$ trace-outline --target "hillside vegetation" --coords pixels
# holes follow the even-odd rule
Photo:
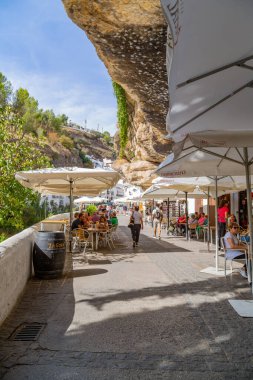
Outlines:
[[[82,130],[79,126],[69,122],[66,115],[55,115],[53,111],[40,109],[37,100],[31,96],[26,89],[21,88],[14,92],[11,84],[4,75],[0,72],[0,241],[10,234],[20,230],[40,220],[41,214],[39,203],[39,196],[30,190],[24,188],[16,181],[14,176],[17,171],[28,170],[52,166],[56,167],[67,166],[92,167],[92,163],[88,156],[92,156],[94,159],[113,158],[113,145],[111,135],[107,132],[101,133],[97,131],[87,130]]]

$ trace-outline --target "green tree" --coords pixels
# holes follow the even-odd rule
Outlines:
[[[15,172],[50,166],[48,158],[43,156],[39,149],[42,147],[41,143],[36,139],[29,135],[24,135],[22,120],[13,113],[11,107],[8,106],[0,112],[0,227],[8,228],[21,229],[25,227],[25,223],[23,218],[25,210],[37,202],[38,198],[37,194],[19,184],[15,179]]]
[[[7,79],[1,72],[0,74],[0,108],[2,108],[6,107],[10,100],[12,93],[12,88],[11,84]]]
[[[105,142],[109,145],[112,145],[112,139],[110,133],[108,131],[104,131],[106,132],[103,132],[103,138]]]
[[[20,88],[15,92],[12,105],[13,107],[13,111],[21,118],[23,122],[23,126],[24,130],[28,133],[33,132],[35,133],[39,127],[39,116],[38,101],[34,98],[30,96],[28,90]]]

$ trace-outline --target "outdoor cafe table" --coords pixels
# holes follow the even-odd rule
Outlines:
[[[43,231],[45,230],[47,224],[48,225],[56,225],[60,226],[60,230],[64,231],[64,233],[66,233],[66,229],[69,222],[70,221],[65,219],[59,220],[53,220],[47,219],[40,222],[40,230]]]
[[[92,242],[92,248],[94,249],[93,247],[95,246],[95,250],[99,249],[98,248],[99,235],[100,233],[106,235],[109,231],[110,230],[98,229],[100,228],[89,227],[87,230],[89,233],[93,235]]]

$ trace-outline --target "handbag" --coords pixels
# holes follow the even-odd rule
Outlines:
[[[134,220],[133,215],[131,215],[129,225],[128,223],[128,228],[133,228],[134,224]]]

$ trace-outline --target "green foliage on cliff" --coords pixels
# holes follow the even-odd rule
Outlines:
[[[127,142],[128,132],[128,127],[129,123],[127,107],[126,97],[124,89],[117,83],[113,81],[113,86],[115,97],[116,95],[118,109],[117,114],[119,131],[120,143],[120,157],[122,158],[124,157],[124,153]]]

